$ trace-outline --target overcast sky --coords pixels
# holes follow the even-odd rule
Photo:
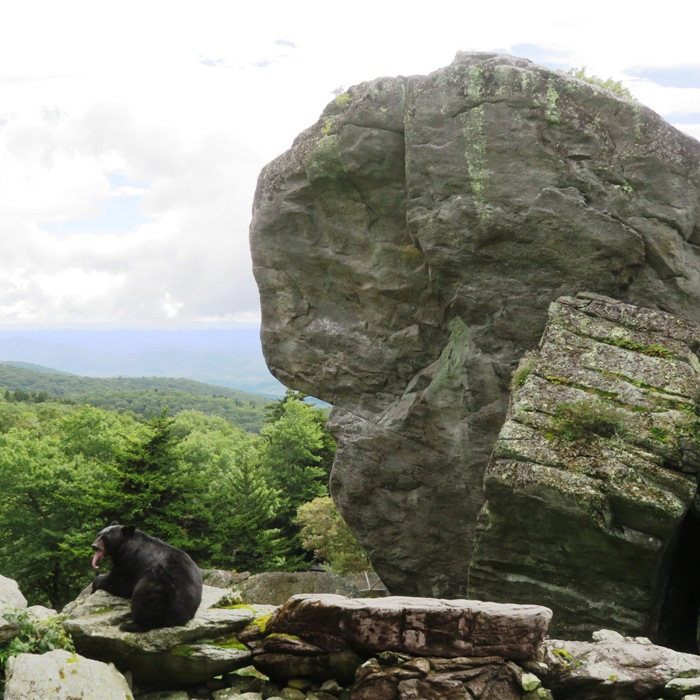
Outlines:
[[[589,73],[622,81],[638,99],[688,133],[700,139],[700,57],[697,38],[700,9],[687,0],[670,0],[644,9],[638,2],[589,0],[585,3],[441,0],[420,3],[371,1],[239,0],[15,0],[0,7],[0,329],[67,327],[226,327],[259,321],[259,308],[248,248],[248,225],[257,176],[264,164],[288,148],[296,135],[316,120],[336,89],[381,76],[426,74],[450,63],[458,50],[490,50],[522,56],[553,68],[586,67]]]

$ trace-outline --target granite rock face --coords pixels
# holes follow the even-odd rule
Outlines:
[[[426,76],[383,78],[355,86],[328,105],[318,122],[300,135],[290,149],[265,167],[258,182],[251,227],[251,249],[262,305],[262,343],[270,369],[283,383],[334,404],[331,425],[340,443],[330,485],[343,516],[369,552],[375,569],[393,594],[450,597],[465,596],[477,517],[484,503],[483,474],[507,410],[510,376],[523,354],[537,346],[552,300],[586,290],[700,320],[700,143],[674,129],[650,110],[599,88],[513,57],[491,54],[459,54],[451,65]]]
[[[554,632],[581,639],[605,623],[622,632],[648,635],[696,651],[695,628],[700,600],[700,520],[693,505],[700,468],[700,421],[697,402],[700,395],[700,326],[662,312],[632,306],[602,296],[582,293],[575,298],[562,297],[551,305],[548,323],[538,352],[528,355],[514,376],[512,402],[485,475],[486,502],[479,517],[469,583],[470,594],[505,601],[535,601],[555,609]]]

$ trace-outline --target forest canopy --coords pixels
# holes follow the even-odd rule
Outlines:
[[[313,557],[311,545],[304,549],[296,510],[308,502],[328,496],[327,482],[336,446],[325,428],[326,412],[304,401],[304,396],[289,391],[284,398],[270,404],[260,433],[247,431],[221,416],[186,409],[173,415],[165,408],[145,419],[130,413],[49,401],[21,401],[0,397],[0,573],[16,580],[31,603],[59,608],[74,597],[91,581],[90,544],[99,530],[114,520],[132,524],[187,551],[201,567],[252,571],[306,569]]]

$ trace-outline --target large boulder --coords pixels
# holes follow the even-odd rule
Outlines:
[[[250,232],[254,269],[261,296],[263,349],[271,372],[285,384],[334,404],[330,424],[339,441],[330,489],[344,517],[371,556],[373,567],[393,594],[458,597],[466,594],[477,517],[484,503],[483,474],[507,410],[510,375],[525,352],[537,346],[552,300],[586,290],[700,320],[700,145],[640,104],[588,83],[511,56],[460,53],[452,64],[426,76],[382,78],[353,87],[329,104],[317,123],[298,136],[291,149],[263,168],[258,184]]]
[[[674,647],[697,651],[695,636],[700,594],[700,518],[693,506],[700,469],[700,419],[697,414],[700,394],[699,326],[666,313],[633,306],[597,295],[581,294],[575,298],[564,297],[553,303],[539,351],[528,356],[514,376],[512,403],[485,475],[485,503],[479,516],[469,581],[470,595],[511,602],[536,601],[555,610],[553,633],[582,639],[605,624],[627,634],[647,634]]]
[[[142,633],[123,632],[118,626],[130,617],[130,601],[101,591],[90,594],[86,591],[65,609],[66,618],[63,624],[72,637],[77,651],[87,657],[113,663],[123,672],[130,671],[135,680],[168,687],[201,683],[221,674],[249,665],[251,658],[250,650],[237,640],[237,635],[253,624],[257,618],[267,618],[276,608],[269,606],[228,604],[232,591],[204,586],[202,603],[195,617],[184,626],[156,629]]]

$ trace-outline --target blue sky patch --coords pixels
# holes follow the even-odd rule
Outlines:
[[[625,73],[632,77],[648,80],[663,87],[676,88],[700,88],[700,64],[689,65],[666,67],[655,67],[651,66],[630,68]]]
[[[149,221],[148,217],[143,213],[141,205],[143,195],[147,193],[149,188],[149,182],[132,180],[123,175],[116,173],[108,173],[112,193],[101,202],[101,211],[97,216],[73,219],[68,221],[48,221],[41,222],[41,226],[45,231],[61,235],[68,235],[82,233],[109,234],[119,234],[126,233]]]
[[[570,60],[568,60],[569,52],[552,49],[548,49],[534,44],[522,43],[512,45],[508,51],[518,57],[526,58],[540,65],[556,70],[569,70],[572,66]]]
[[[700,124],[700,112],[690,112],[686,113],[680,112],[672,112],[664,115],[664,118],[671,123],[680,124]]]

